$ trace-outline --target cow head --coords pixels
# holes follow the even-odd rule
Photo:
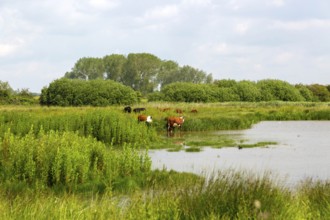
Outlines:
[[[147,116],[146,122],[148,123],[152,123],[152,116]]]

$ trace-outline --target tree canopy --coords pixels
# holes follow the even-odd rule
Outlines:
[[[118,54],[107,55],[102,58],[96,58],[88,57],[80,58],[74,65],[70,72],[65,73],[64,77],[72,79],[83,79],[87,80],[100,79],[110,79],[130,87],[144,95],[154,92],[168,84],[175,82],[207,83],[212,83],[213,79],[212,74],[208,74],[201,70],[196,69],[190,66],[186,66],[180,67],[176,62],[172,61],[162,60],[153,54],[145,53],[131,53],[126,56]]]

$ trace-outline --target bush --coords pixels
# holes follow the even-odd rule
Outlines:
[[[131,104],[137,102],[137,95],[134,90],[129,87],[111,80],[90,80],[88,81],[76,79],[75,80],[63,78],[54,81],[50,84],[48,88],[43,88],[40,98],[40,105],[67,106],[80,106],[84,105],[101,106],[105,106],[117,104]]]
[[[267,79],[268,80],[261,80],[257,82],[257,86],[259,87],[261,96],[261,101],[273,101],[277,100],[282,101],[304,101],[304,99],[301,95],[299,91],[292,85],[284,81]]]
[[[184,102],[208,102],[215,101],[214,93],[210,87],[210,84],[198,84],[182,82],[176,82],[178,83],[174,83],[164,86],[164,87],[161,92],[165,95],[164,96],[165,101]]]

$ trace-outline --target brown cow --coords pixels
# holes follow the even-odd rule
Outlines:
[[[167,131],[169,132],[173,132],[173,131],[175,127],[179,127],[181,129],[182,126],[184,122],[184,117],[182,116],[180,117],[168,117],[167,120]]]
[[[142,115],[138,115],[138,122],[146,122],[146,124],[150,125],[148,124],[152,123],[152,116]]]
[[[191,112],[192,113],[196,113],[199,112],[195,109],[192,109]]]

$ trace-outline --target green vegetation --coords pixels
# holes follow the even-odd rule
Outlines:
[[[297,102],[330,102],[330,85],[313,84],[309,85],[298,84],[292,85],[287,82],[276,79],[265,79],[257,81],[224,79],[213,80],[212,74],[208,74],[190,66],[180,66],[175,61],[163,60],[152,54],[146,53],[131,53],[126,56],[118,54],[107,55],[102,58],[84,57],[79,59],[74,65],[70,71],[65,73],[63,78],[55,80],[40,91],[39,104],[50,106],[103,106],[132,104],[147,100],[151,102],[163,101],[176,102],[208,103],[229,102],[265,102],[274,101]],[[8,83],[0,81],[0,104],[21,104],[26,105],[37,104],[37,98],[26,89],[13,91]]]
[[[19,105],[27,105],[25,106],[38,104],[38,97],[34,94],[33,94],[27,89],[23,89],[15,91],[12,89],[8,82],[4,82],[0,80],[0,105],[8,104]]]
[[[154,55],[146,53],[131,53],[126,56],[118,54],[107,55],[102,58],[85,57],[78,60],[70,71],[64,74],[64,78],[55,81],[41,91],[40,104],[45,105],[74,106],[90,105],[95,106],[105,106],[115,104],[128,104],[135,103],[143,98],[148,98],[149,101],[190,102],[202,102],[206,103],[223,102],[252,102],[275,101],[298,102],[303,101],[312,102],[325,102],[330,101],[330,86],[317,84],[306,85],[300,84],[292,85],[287,82],[276,79],[267,79],[256,81],[251,81],[247,80],[237,81],[230,79],[225,79],[213,80],[212,75],[189,66],[180,67],[175,61],[162,60]]]
[[[238,148],[246,148],[261,147],[268,147],[270,145],[275,145],[278,143],[274,142],[257,142],[259,143],[249,144],[240,144],[239,143]]]
[[[124,85],[111,80],[93,80],[89,81],[83,80],[72,80],[64,78],[53,81],[48,87],[43,88],[40,98],[40,104],[50,106],[82,106],[86,105],[97,106],[107,106],[117,104],[129,104],[136,103],[138,99],[137,93],[131,88]]]
[[[102,58],[85,57],[78,60],[74,65],[70,72],[65,73],[65,78],[75,79],[90,80],[100,79],[113,80],[130,87],[135,90],[145,95],[154,91],[155,91],[158,86],[162,87],[173,82],[186,82],[203,83],[212,81],[212,75],[189,66],[180,67],[175,61],[162,60],[154,55],[146,53],[131,53],[126,56],[118,54],[107,55]]]
[[[62,132],[67,131],[75,132],[82,136],[86,137],[91,136],[109,145],[121,146],[127,143],[147,147],[153,142],[158,139],[158,135],[154,129],[150,129],[142,124],[137,123],[136,115],[127,115],[123,114],[122,110],[111,108],[81,108],[77,109],[73,108],[46,108],[37,107],[33,108],[19,108],[11,110],[6,109],[1,111],[0,120],[0,137],[2,137],[9,128],[14,135],[23,136],[30,132],[31,126],[36,136],[41,130],[48,132],[53,130]]]
[[[183,150],[186,145],[191,146],[186,150],[203,150],[199,147],[207,145],[217,147],[238,145],[224,136],[215,137],[211,135],[199,140],[194,137],[194,132],[230,129],[245,129],[262,120],[330,120],[329,103],[301,102],[294,103],[282,102],[255,102],[211,103],[207,104],[197,103],[162,103],[145,103],[146,114],[153,116],[153,124],[149,127],[137,122],[137,114],[128,114],[123,112],[123,106],[67,108],[30,106],[0,106],[0,219],[180,219],[327,219],[330,212],[330,180],[324,181],[306,180],[293,188],[288,188],[269,175],[257,175],[234,170],[208,174],[204,177],[191,174],[160,170],[151,170],[151,163],[147,150],[151,148],[161,148],[172,146],[171,150]],[[170,115],[177,115],[176,108],[182,109],[186,120],[181,131],[175,130],[172,138],[167,137],[164,118]],[[255,146],[275,144],[271,142],[259,142]],[[198,113],[192,113],[191,109],[197,109]],[[172,108],[168,111],[163,111],[164,108]]]
[[[63,78],[58,80],[53,81],[48,87],[44,87],[40,96],[40,104],[50,106],[107,106],[117,104],[122,104],[124,105],[137,103],[142,100],[143,96],[147,96],[150,102],[163,101],[174,102],[197,103],[239,102],[262,102],[277,101],[292,102],[313,101],[317,102],[321,101],[325,102],[330,100],[330,93],[325,86],[317,85],[305,86],[301,85],[295,86],[283,81],[277,80],[261,80],[257,82],[247,81],[229,81],[222,80],[207,84],[203,83],[183,82],[173,82],[162,87],[160,91],[153,92],[150,88],[148,93],[141,94],[139,89],[126,86],[121,83],[110,80],[103,80],[101,79],[93,80],[71,79]],[[146,87],[141,84],[140,87]]]
[[[199,147],[189,147],[185,149],[185,152],[200,152],[201,150],[201,148]]]
[[[0,187],[0,219],[49,219],[50,215],[54,219],[314,219],[328,219],[330,208],[330,183],[318,181],[314,182],[305,181],[294,190],[290,190],[276,183],[267,176],[258,177],[247,173],[226,171],[215,174],[208,180],[189,174],[155,170],[151,175],[143,191],[139,190],[132,191],[128,193],[112,192],[107,191],[102,194],[88,193],[58,193],[47,190],[26,190],[17,194]]]
[[[261,80],[256,82],[244,80],[243,81],[225,80],[217,80],[210,84],[198,84],[190,82],[175,82],[162,87],[161,91],[153,94],[149,94],[149,99],[153,101],[188,102],[224,102],[233,101],[252,102],[275,101],[286,101],[290,102],[311,101],[330,101],[330,92],[326,86],[318,85],[309,85],[311,86],[298,85],[294,86],[284,81],[266,79],[268,80]]]
[[[193,135],[195,134],[189,135],[189,134],[185,136],[187,146],[196,147],[202,147],[207,146],[217,148],[226,147],[230,147],[237,146],[237,145],[236,141],[233,140],[228,138],[226,135],[219,135],[211,133],[204,132],[200,135]]]
[[[90,190],[100,192],[109,189],[123,186],[122,181],[130,180],[137,185],[135,182],[144,181],[149,176],[151,163],[149,159],[146,155],[139,155],[138,151],[131,146],[125,145],[121,151],[117,151],[112,148],[106,148],[104,144],[93,139],[81,137],[77,134],[72,132],[59,132],[51,131],[46,133],[42,130],[35,136],[32,129],[27,135],[20,137],[13,135],[10,131],[6,132],[0,143],[0,163],[1,183],[9,190],[19,184],[23,191],[25,187],[30,187],[38,189],[44,189],[45,187],[58,188],[62,188],[70,192],[80,190]]]

